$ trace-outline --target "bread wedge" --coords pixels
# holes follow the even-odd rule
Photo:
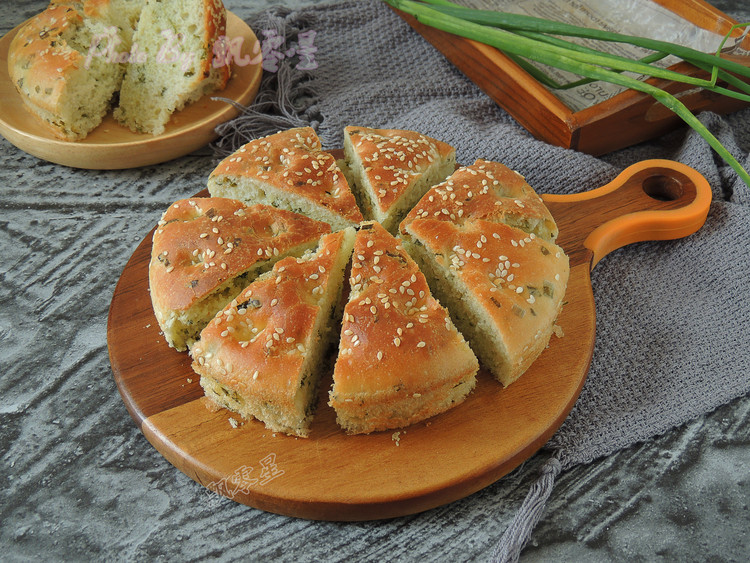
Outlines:
[[[82,2],[71,2],[51,3],[47,9],[30,19],[18,32],[9,46],[8,69],[10,77],[26,107],[39,117],[52,134],[64,140],[75,141],[83,138],[100,123],[111,107],[113,96],[119,89],[124,71],[124,65],[107,61],[103,55],[110,49],[129,51],[132,29],[121,30],[113,28],[114,20],[109,17],[108,2],[102,2],[98,11],[86,10]]]
[[[225,198],[194,198],[177,201],[165,212],[154,233],[149,271],[150,295],[156,318],[169,345],[179,350],[185,350],[212,318],[260,274],[270,269],[274,263],[288,255],[298,256],[317,245],[319,237],[331,231],[328,225],[298,214],[261,205],[247,207],[238,201]]]
[[[276,263],[271,271],[263,275],[251,284],[210,322],[191,349],[194,370],[198,373],[207,397],[217,404],[239,414],[246,419],[259,419],[269,430],[307,438],[317,397],[317,390],[326,365],[325,356],[340,321],[342,288],[354,241],[355,231],[351,227],[322,237],[319,248],[299,258],[286,258]]]
[[[247,143],[221,162],[210,175],[208,182],[209,193],[213,196],[228,197],[238,199],[249,204],[262,203],[294,211],[330,224],[334,231],[360,223],[363,218],[345,177],[331,154],[322,150],[320,141],[312,127],[304,127],[287,130]]]
[[[329,404],[335,409],[338,422],[350,435],[404,427],[443,412],[462,402],[475,386],[478,360],[452,322],[448,313],[431,294],[424,276],[396,239],[377,222],[368,222],[361,226],[355,241],[350,280],[351,292],[344,310],[338,356],[335,367]]]
[[[414,220],[405,227],[410,239],[404,243],[427,277],[436,294],[449,309],[453,318],[484,366],[505,386],[516,381],[546,347],[553,332],[556,319],[562,307],[569,274],[568,258],[559,246],[509,225],[479,219],[460,224],[431,218]]]
[[[215,43],[226,35],[226,10],[221,0],[148,0],[141,14],[133,39],[143,56],[142,60],[137,59],[129,63],[120,89],[119,104],[113,115],[122,124],[135,132],[159,135],[163,133],[173,114],[211,92],[223,89],[229,78],[231,68],[227,65],[214,65],[213,48]]]
[[[540,197],[518,172],[512,170],[501,163],[479,159],[472,165],[459,168],[443,182],[431,188],[405,217],[400,226],[400,234],[408,237],[406,226],[416,218],[428,218],[449,221],[459,224],[476,219],[502,223],[515,227],[548,241],[554,242],[558,234],[556,223]]]
[[[346,173],[359,204],[366,218],[380,222],[385,229],[394,234],[404,216],[431,186],[444,180],[455,169],[455,149],[448,144],[413,131],[388,129],[376,129],[361,127],[349,126],[344,129],[344,145]]]

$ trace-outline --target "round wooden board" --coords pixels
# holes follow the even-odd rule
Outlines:
[[[561,425],[581,391],[591,359],[595,333],[595,309],[590,280],[591,261],[597,250],[614,250],[619,242],[684,236],[702,226],[711,198],[707,182],[695,189],[697,177],[679,173],[679,196],[654,200],[643,191],[655,173],[661,186],[672,173],[671,164],[663,164],[654,172],[641,170],[636,182],[624,182],[622,175],[614,183],[619,190],[604,187],[576,196],[553,196],[547,203],[560,226],[560,244],[571,258],[571,274],[563,310],[558,322],[565,336],[552,338],[549,346],[517,382],[505,389],[481,369],[475,391],[463,403],[449,411],[400,431],[348,436],[336,424],[334,411],[326,404],[331,374],[323,381],[310,437],[304,440],[270,432],[259,421],[248,421],[233,429],[230,419],[239,417],[225,410],[208,409],[198,377],[191,369],[189,356],[167,347],[154,317],[148,291],[148,269],[152,234],[147,235],[128,261],[113,295],[108,324],[108,343],[113,374],[126,406],[150,442],[177,468],[212,491],[257,508],[296,517],[332,520],[362,520],[393,517],[420,512],[464,497],[498,480],[537,451]],[[606,245],[586,246],[592,232],[609,231]],[[665,220],[673,220],[665,231]]]
[[[258,91],[262,74],[260,56],[252,52],[258,40],[247,24],[230,12],[227,18],[227,37],[231,40],[242,37],[242,57],[256,64],[232,64],[232,74],[226,88],[222,91],[207,95],[173,115],[163,134],[157,136],[135,133],[119,124],[109,112],[101,124],[81,141],[65,141],[54,136],[41,120],[27,109],[9,77],[7,63],[9,46],[20,25],[0,39],[0,134],[20,149],[41,159],[71,167],[89,169],[124,169],[161,163],[187,154],[204,146],[217,137],[214,131],[216,126],[238,115],[238,108],[224,101],[212,100],[212,96],[229,99],[243,105],[251,103]]]

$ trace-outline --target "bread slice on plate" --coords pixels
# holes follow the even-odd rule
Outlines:
[[[326,364],[324,356],[339,324],[341,296],[346,267],[350,259],[355,233],[352,227],[323,237],[316,252],[310,252],[297,259],[289,257],[277,262],[272,270],[256,280],[216,316],[202,332],[200,338],[191,348],[194,370],[200,375],[205,394],[218,405],[236,412],[246,419],[257,418],[271,430],[301,437],[308,435],[323,368]]]
[[[351,293],[344,310],[338,356],[335,367],[329,403],[337,412],[337,421],[348,433],[357,434],[404,427],[445,411],[462,402],[475,385],[478,366],[476,357],[451,321],[447,311],[431,295],[424,276],[396,239],[377,222],[368,222],[361,226],[355,241],[350,278]]]
[[[312,127],[290,129],[247,143],[221,162],[211,174],[208,181],[209,192],[212,196],[229,197],[248,203],[263,203],[291,210],[328,223],[336,230],[361,223],[363,218],[345,177],[331,154],[322,150],[320,141]]]
[[[479,159],[472,165],[459,168],[445,181],[431,188],[419,201],[407,215],[400,226],[400,234],[408,237],[406,226],[416,218],[428,218],[451,221],[458,224],[475,219],[504,223],[549,241],[554,241],[558,234],[556,223],[540,197],[518,172],[512,170],[501,163]]]
[[[366,218],[380,222],[385,229],[394,234],[404,216],[430,187],[444,180],[455,169],[455,149],[446,143],[413,131],[347,126],[344,131],[344,147],[347,176]]]
[[[128,28],[116,31],[111,27],[115,21],[108,17],[109,11],[104,9],[104,3],[91,13],[91,4],[86,11],[80,2],[53,3],[45,10],[35,16],[20,29],[9,46],[8,59],[8,70],[12,81],[27,108],[39,117],[53,135],[65,140],[74,141],[83,138],[100,123],[110,108],[114,93],[119,89],[124,71],[124,65],[108,62],[102,55],[111,46],[117,44],[117,49],[126,52],[130,49],[129,35],[133,32]],[[92,50],[92,45],[99,45]]]
[[[173,113],[211,92],[223,89],[228,81],[231,70],[228,65],[214,65],[213,48],[215,43],[226,35],[226,10],[221,0],[147,0],[132,40],[141,55],[130,60],[120,91],[119,105],[113,115],[123,125],[138,133],[162,134]]]
[[[238,201],[225,198],[192,198],[175,202],[164,214],[154,232],[149,270],[150,295],[156,318],[169,345],[179,350],[185,350],[212,318],[261,273],[270,269],[274,263],[288,255],[299,255],[316,246],[320,237],[330,231],[329,225],[292,212],[261,205],[247,207]]]
[[[449,309],[459,328],[465,335],[482,363],[505,387],[515,381],[531,364],[546,347],[555,328],[555,321],[561,309],[569,275],[569,260],[559,246],[509,225],[478,219],[460,224],[432,218],[418,218],[404,226],[411,240],[405,243],[429,279],[436,294]]]
[[[8,66],[11,79],[27,107],[40,118],[56,137],[71,141],[81,140],[99,125],[119,95],[119,106],[115,110],[115,116],[121,123],[137,132],[161,134],[173,113],[209,92],[222,89],[228,80],[230,72],[228,65],[213,67],[213,44],[226,33],[226,11],[221,0],[102,0],[88,1],[64,0],[55,2],[21,28],[9,47]]]

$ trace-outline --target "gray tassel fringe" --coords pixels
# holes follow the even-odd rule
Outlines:
[[[214,99],[229,103],[240,109],[240,115],[214,128],[219,137],[211,144],[215,157],[222,158],[231,154],[246,142],[291,127],[316,126],[318,122],[308,115],[310,108],[315,101],[316,94],[309,85],[309,72],[294,68],[291,59],[286,58],[280,61],[278,71],[274,72],[264,71],[258,94],[252,104],[246,107],[226,98],[216,97]],[[311,17],[302,18],[301,14],[279,7],[261,14],[249,23],[252,29],[261,37],[262,31],[272,30],[288,44],[295,40],[300,32],[314,25]]]
[[[539,521],[545,509],[547,501],[553,489],[556,478],[562,471],[563,465],[557,456],[553,456],[540,468],[540,476],[532,486],[510,525],[505,532],[493,551],[491,558],[492,563],[513,563],[518,561],[522,550],[528,541],[533,530]]]

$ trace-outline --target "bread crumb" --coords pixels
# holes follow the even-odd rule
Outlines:
[[[187,383],[191,383],[193,382],[192,378],[187,378]]]
[[[239,424],[237,420],[232,417],[231,416],[228,420],[232,428],[238,428]]]
[[[406,435],[406,430],[400,430],[402,431],[397,431],[392,434],[391,439],[395,442],[396,446],[400,446],[400,439],[402,434]]]
[[[554,325],[553,326],[553,332],[557,338],[561,338],[565,335],[564,334],[563,328],[556,324]]]

